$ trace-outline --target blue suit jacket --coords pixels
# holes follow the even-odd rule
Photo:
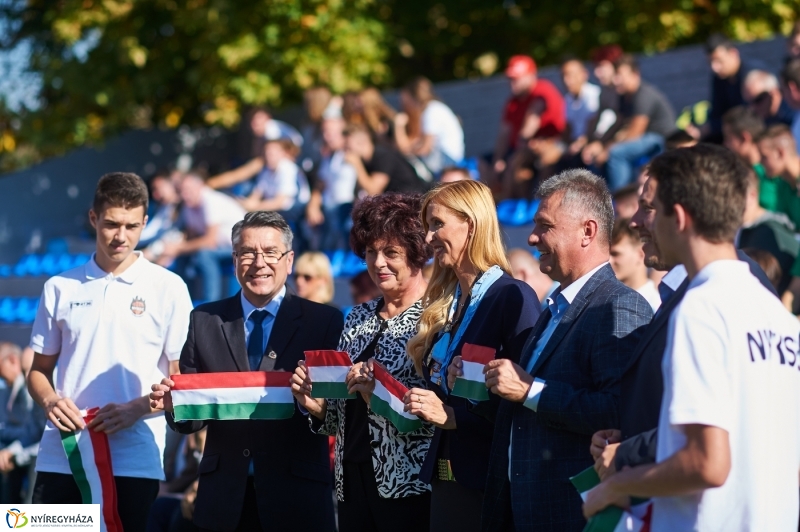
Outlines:
[[[434,391],[441,400],[453,408],[457,426],[455,430],[436,429],[427,455],[420,472],[420,479],[429,483],[437,471],[437,459],[446,457],[450,460],[454,476],[459,483],[471,489],[482,490],[485,484],[492,441],[493,429],[492,421],[501,398],[490,393],[490,400],[479,403],[480,408],[474,410],[468,400],[450,395],[445,396],[438,385],[431,382],[427,366],[423,370],[430,389]],[[454,352],[459,356],[465,342],[497,349],[496,358],[509,358],[517,363],[522,349],[540,314],[538,297],[532,288],[520,281],[515,280],[507,274],[503,274],[487,291]]]
[[[645,326],[652,317],[651,308],[641,295],[617,281],[611,266],[607,265],[597,271],[577,294],[532,369],[531,374],[547,383],[540,397],[537,413],[520,404],[503,400],[498,409],[483,511],[482,530],[549,531],[560,532],[581,531],[585,524],[581,510],[581,499],[568,479],[593,464],[589,449],[592,433],[605,428],[619,426],[618,405],[620,378]],[[539,319],[523,350],[520,364],[525,367],[540,336],[550,319],[550,311],[546,310]],[[509,442],[513,428],[511,479],[509,483]]]

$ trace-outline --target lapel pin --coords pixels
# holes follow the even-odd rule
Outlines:
[[[268,357],[271,359],[276,359],[277,357],[277,355],[274,350],[270,350],[268,354]]]

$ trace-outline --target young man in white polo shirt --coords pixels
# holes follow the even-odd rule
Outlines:
[[[731,152],[716,146],[700,145],[668,152],[651,161],[650,173],[658,182],[654,235],[666,263],[683,263],[691,280],[687,293],[671,317],[668,340],[662,364],[664,391],[658,428],[657,463],[624,470],[612,476],[589,493],[583,509],[587,517],[609,505],[625,506],[628,496],[653,498],[651,531],[797,531],[798,518],[798,478],[800,458],[800,323],[750,274],[748,265],[737,260],[733,239],[743,217],[748,169]]]
[[[177,371],[177,362],[187,334],[191,303],[186,285],[178,276],[148,261],[135,249],[147,218],[148,191],[141,178],[128,172],[103,175],[98,184],[89,218],[97,233],[95,254],[88,263],[53,277],[45,283],[33,328],[31,343],[35,355],[28,381],[31,395],[45,411],[48,421],[41,441],[36,468],[38,473],[33,496],[33,503],[81,503],[81,495],[70,469],[59,431],[92,430],[107,433],[118,499],[118,512],[126,532],[145,531],[148,509],[156,496],[163,473],[162,463],[166,426],[163,414],[150,410],[148,384]],[[100,406],[100,412],[90,426],[84,427],[80,410]]]

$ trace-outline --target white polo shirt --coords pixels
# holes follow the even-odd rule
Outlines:
[[[657,462],[663,462],[686,445],[683,425],[697,424],[721,428],[728,433],[731,456],[731,469],[723,486],[679,497],[654,498],[652,532],[692,531],[795,531],[798,523],[798,472],[800,468],[800,322],[751,274],[747,263],[735,260],[714,261],[701,270],[691,282],[688,291],[670,319],[668,341],[662,363],[664,390],[658,430]]]
[[[101,270],[93,258],[86,264],[50,278],[44,286],[32,332],[31,347],[37,353],[60,356],[54,376],[54,388],[61,397],[70,397],[79,409],[102,407],[110,403],[124,403],[149,394],[151,385],[168,375],[168,362],[178,359],[186,338],[192,305],[186,285],[177,275],[150,262],[138,253],[138,259],[118,277]],[[132,427],[108,436],[115,476],[164,479],[162,459],[167,425],[162,413],[139,419]],[[58,430],[48,420],[40,445],[36,467],[37,471],[71,474]]]

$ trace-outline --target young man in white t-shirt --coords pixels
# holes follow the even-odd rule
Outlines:
[[[665,262],[684,264],[691,281],[687,293],[671,317],[668,341],[663,360],[664,392],[658,430],[657,463],[620,471],[589,493],[583,509],[587,517],[610,505],[626,506],[629,496],[653,499],[651,531],[796,531],[798,520],[798,477],[800,462],[800,324],[750,273],[747,265],[738,261],[733,241],[744,211],[748,169],[730,152],[718,146],[700,145],[666,153],[651,161],[650,174],[658,180],[654,233]]]
[[[59,431],[90,430],[107,433],[117,493],[118,512],[126,532],[145,531],[148,512],[164,477],[162,463],[166,430],[164,416],[149,407],[148,387],[151,382],[177,372],[180,353],[187,334],[191,303],[186,285],[178,276],[148,261],[135,249],[147,220],[148,191],[142,179],[131,173],[111,173],[100,178],[89,215],[91,223],[96,230],[96,252],[88,263],[53,277],[45,283],[32,333],[31,346],[35,353],[28,381],[30,394],[45,411],[48,421],[40,445],[36,467],[38,473],[33,493],[33,502],[39,504],[78,504],[82,502],[81,493],[72,475]],[[88,427],[84,425],[81,410],[100,406],[100,412]]]

